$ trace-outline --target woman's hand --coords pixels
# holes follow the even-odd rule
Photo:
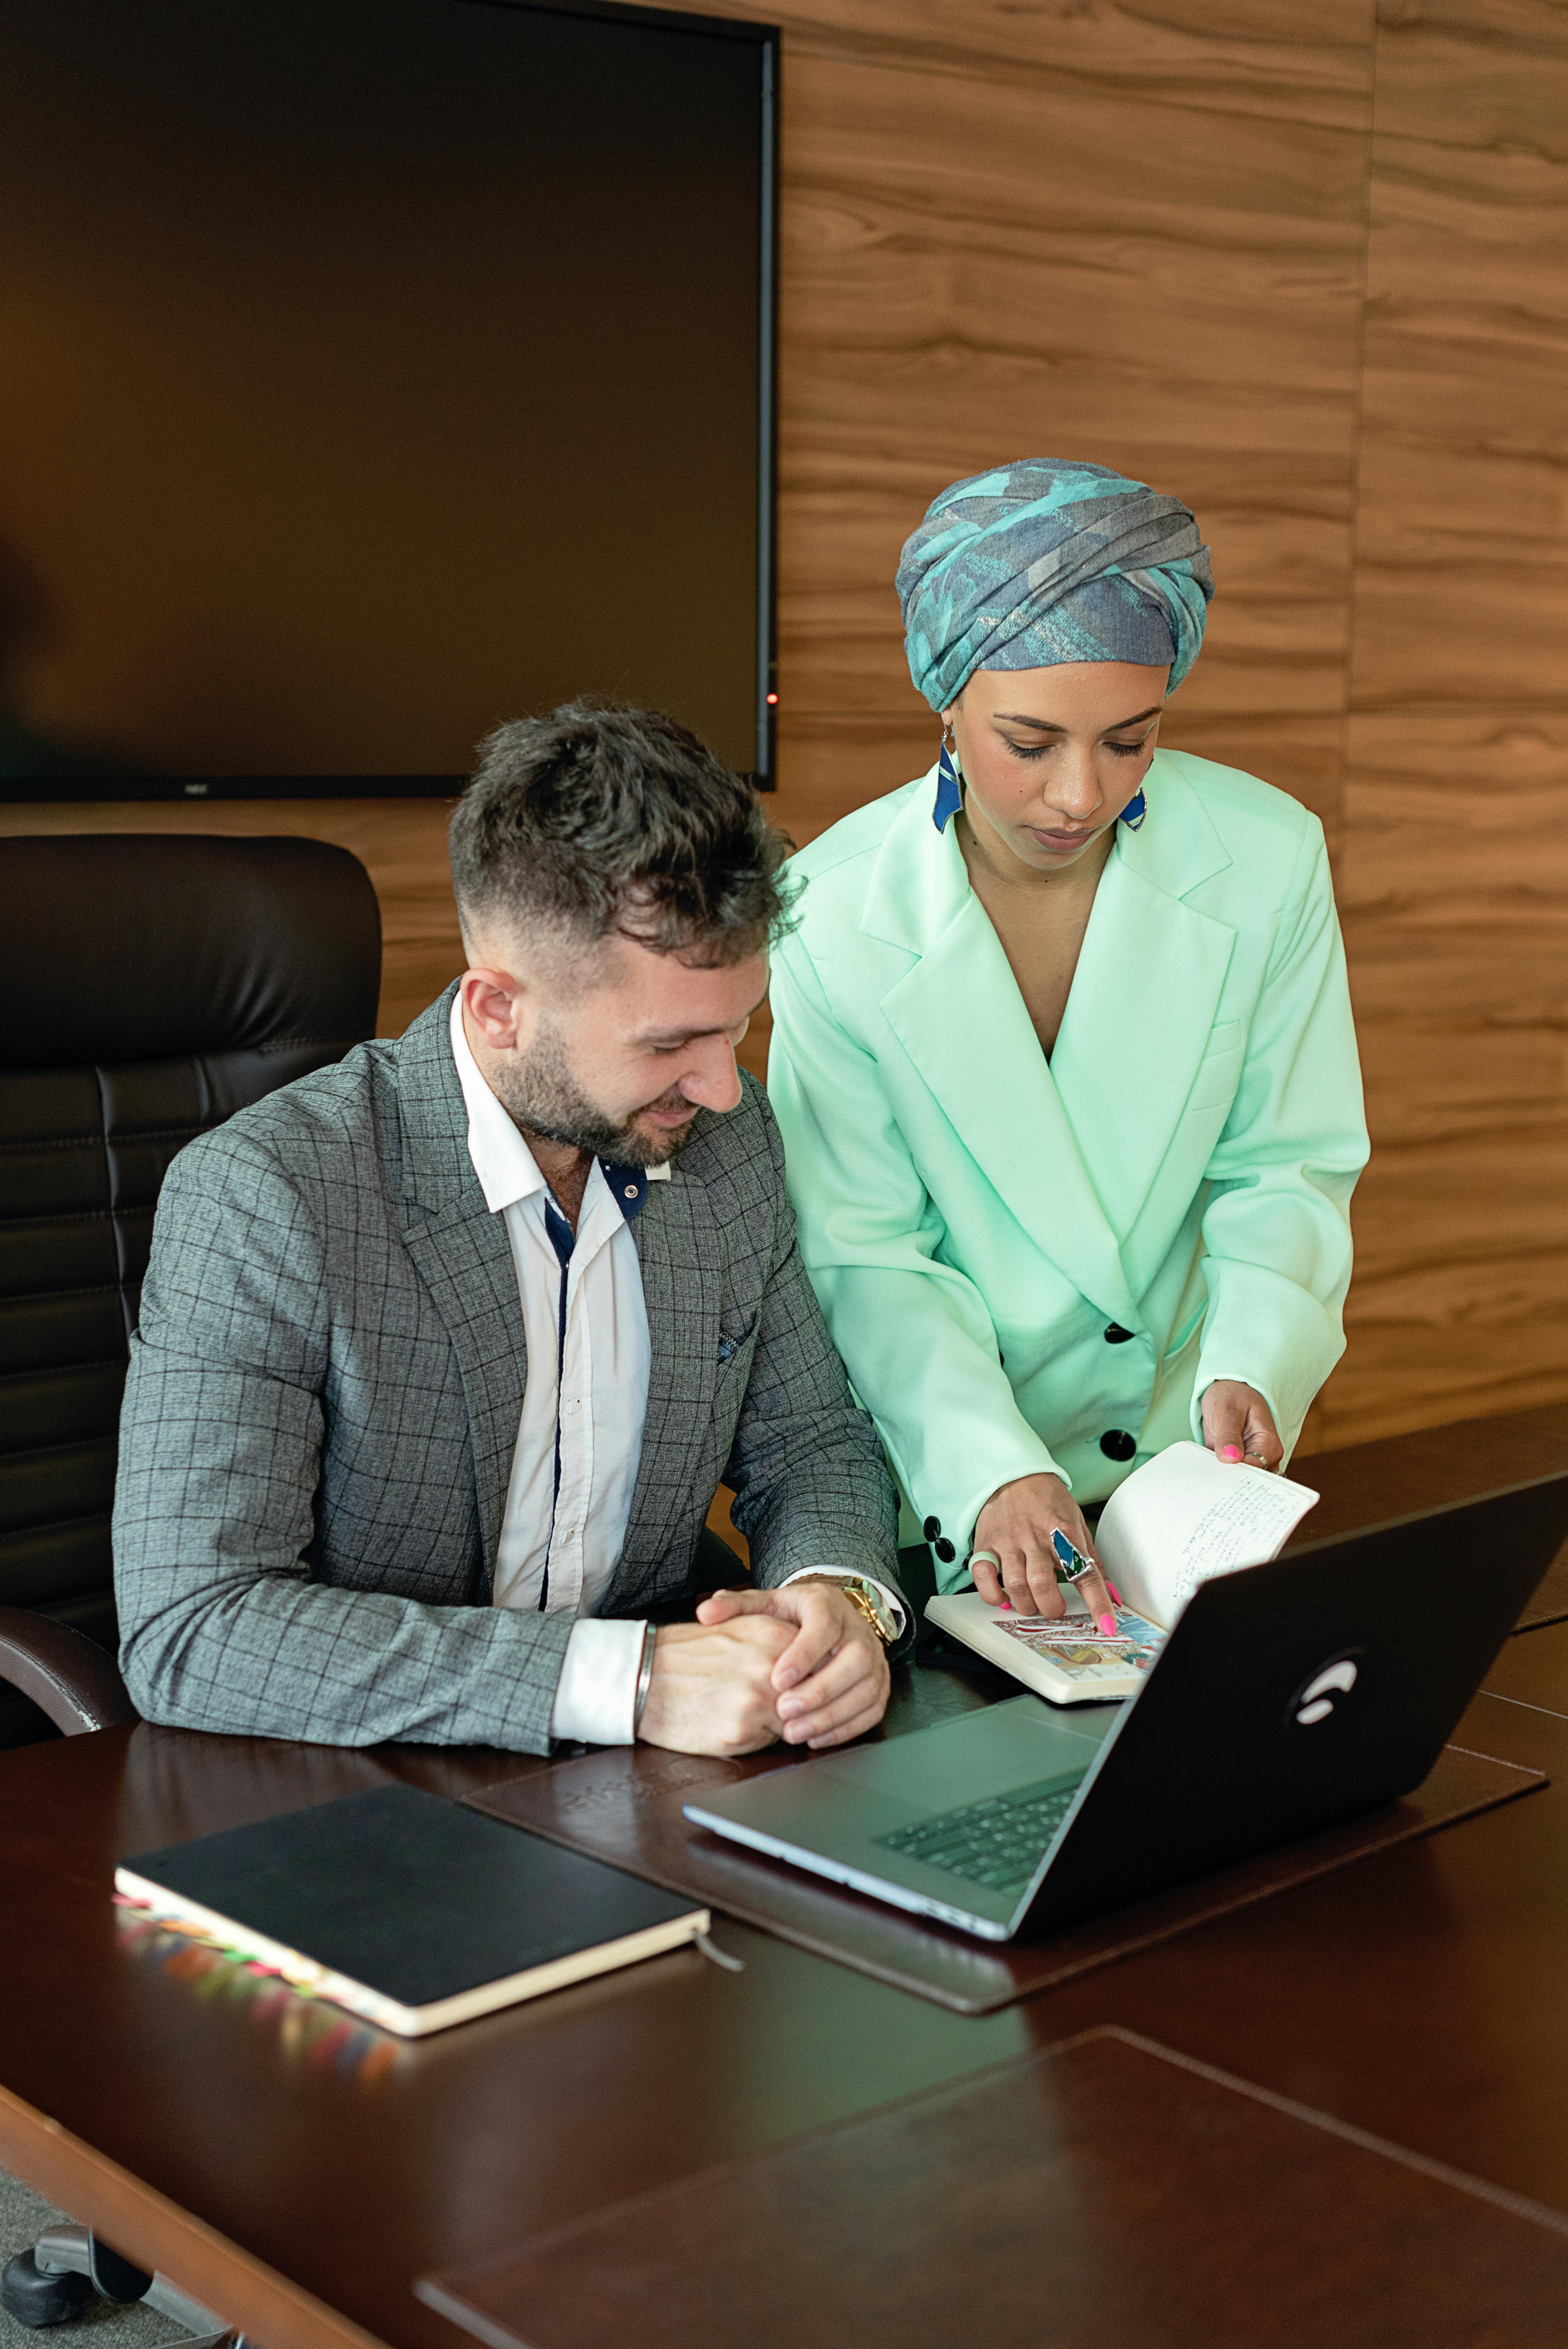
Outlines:
[[[1202,1402],[1202,1421],[1206,1446],[1222,1461],[1233,1464],[1242,1462],[1274,1472],[1280,1470],[1284,1452],[1265,1399],[1251,1386],[1237,1381],[1214,1381],[1205,1389]]]
[[[1083,1516],[1064,1483],[1057,1475],[1040,1473],[1018,1479],[995,1493],[978,1514],[969,1567],[977,1589],[987,1604],[1000,1607],[1005,1597],[1017,1612],[1055,1618],[1066,1613],[1066,1595],[1057,1579],[1052,1534],[1059,1530],[1078,1552],[1091,1561],[1092,1571],[1076,1584],[1102,1632],[1109,1636],[1116,1630],[1107,1586]],[[1000,1575],[981,1553],[987,1551],[1001,1560]]]

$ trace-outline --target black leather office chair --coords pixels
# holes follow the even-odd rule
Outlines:
[[[109,1527],[120,1395],[159,1190],[170,1162],[183,1143],[275,1088],[335,1061],[373,1031],[381,970],[379,914],[369,875],[346,850],[305,839],[119,834],[0,839],[0,1747],[135,1718],[118,1672]]]

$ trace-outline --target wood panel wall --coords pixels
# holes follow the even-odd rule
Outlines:
[[[1363,1040],[1376,1157],[1359,1196],[1349,1353],[1315,1413],[1308,1443],[1336,1442],[1568,1394],[1568,451],[1562,390],[1568,314],[1568,16],[1544,0],[1160,0],[1139,11],[1094,0],[815,0],[782,11],[725,0],[720,11],[784,22],[780,818],[799,842],[929,762],[935,730],[904,672],[892,577],[902,538],[949,479],[1020,452],[1088,455],[1181,494],[1203,521],[1219,585],[1205,654],[1166,722],[1171,742],[1247,767],[1297,794],[1323,816],[1334,845]],[[0,810],[0,828],[296,830],[344,842],[366,860],[380,890],[388,939],[381,1027],[396,1033],[460,964],[436,804],[352,802]]]
[[[1358,1201],[1350,1350],[1323,1405],[1331,1433],[1420,1424],[1568,1394],[1568,15],[1553,0],[1385,0],[1377,38],[1340,880],[1376,1148]]]

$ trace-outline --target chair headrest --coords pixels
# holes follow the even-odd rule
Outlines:
[[[124,1063],[312,1039],[353,1042],[373,1032],[380,979],[380,921],[375,892],[364,866],[346,849],[305,838],[155,834],[51,834],[0,838],[0,1065],[34,1068]]]

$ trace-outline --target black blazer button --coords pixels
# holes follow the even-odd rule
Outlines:
[[[1104,1338],[1106,1342],[1112,1345],[1119,1345],[1130,1341],[1135,1334],[1113,1320],[1105,1330]]]
[[[944,1538],[935,1541],[934,1546],[935,1557],[944,1564],[952,1562],[955,1557],[954,1547],[950,1540]]]
[[[929,1542],[933,1542],[941,1535],[942,1529],[940,1521],[935,1516],[929,1516],[923,1522],[923,1532],[924,1538]]]
[[[1113,1429],[1105,1433],[1099,1440],[1099,1447],[1104,1454],[1112,1460],[1119,1462],[1128,1460],[1134,1456],[1137,1448],[1136,1438],[1127,1431]]]

